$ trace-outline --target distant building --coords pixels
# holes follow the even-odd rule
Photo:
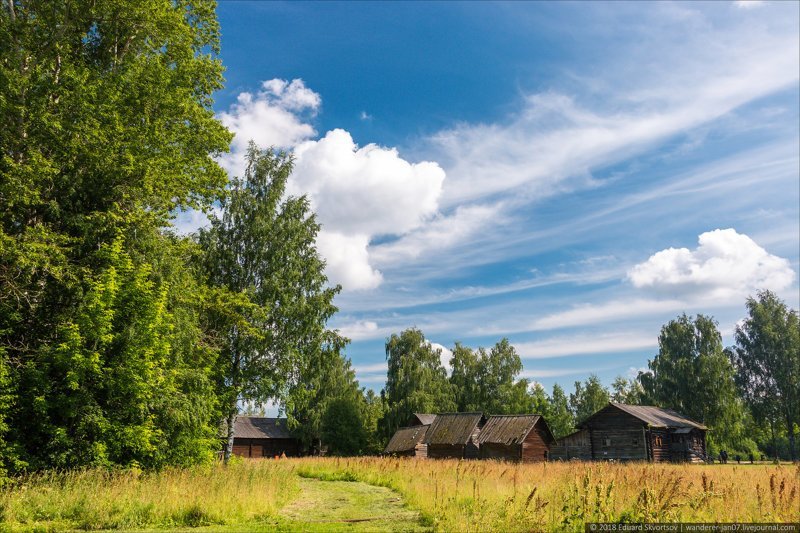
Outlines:
[[[430,427],[431,426],[426,424],[399,428],[394,434],[384,450],[384,454],[396,456],[407,456],[411,457],[426,458],[428,446],[423,441]]]
[[[481,459],[499,459],[524,462],[539,462],[548,460],[551,445],[555,440],[549,427],[543,417],[539,415],[494,415],[490,416],[478,435],[479,455]]]
[[[427,453],[429,458],[478,458],[478,435],[486,420],[482,413],[438,413],[430,426],[423,441],[427,446]]]
[[[702,462],[706,460],[706,435],[707,427],[674,411],[657,407],[628,405],[612,402],[579,424],[579,431],[558,440],[552,448],[552,457],[560,459],[582,459],[623,461],[634,460],[658,462]]]
[[[300,441],[292,436],[287,427],[287,420],[283,418],[274,418],[247,416],[239,416],[236,420],[234,431],[234,437],[233,454],[241,457],[258,458],[279,456],[284,453],[288,456],[300,456],[302,450]]]

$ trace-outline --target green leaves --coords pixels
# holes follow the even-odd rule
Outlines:
[[[800,330],[797,311],[789,308],[771,291],[758,292],[757,298],[748,298],[746,305],[749,316],[735,329],[736,346],[730,353],[732,362],[736,369],[736,380],[745,400],[757,418],[768,421],[773,425],[781,419],[789,435],[791,459],[796,459],[795,425],[800,422]]]
[[[342,363],[339,351],[347,342],[334,331],[326,329],[327,320],[337,311],[332,300],[341,288],[327,286],[323,263],[314,246],[319,227],[305,198],[284,197],[286,182],[292,171],[292,160],[287,154],[270,150],[262,151],[251,144],[245,177],[232,180],[227,197],[221,203],[222,217],[211,217],[211,229],[200,231],[199,240],[204,252],[204,270],[214,298],[211,323],[220,348],[219,369],[219,388],[228,412],[235,413],[241,400],[262,403],[275,398],[285,398],[293,424],[298,418],[312,423],[313,433],[304,435],[306,442],[319,435],[319,413],[311,405],[311,399],[322,400],[319,391],[312,387],[327,385],[325,369]],[[228,427],[228,453],[232,444],[232,428]],[[332,398],[337,393],[326,392]]]

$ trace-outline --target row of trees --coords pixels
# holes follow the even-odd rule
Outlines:
[[[795,435],[800,418],[800,331],[797,311],[789,309],[773,292],[765,291],[747,300],[748,317],[736,327],[736,345],[725,349],[716,322],[710,317],[681,315],[661,328],[658,353],[648,363],[648,370],[631,379],[619,375],[607,389],[596,375],[574,383],[574,391],[568,394],[556,383],[549,396],[540,384],[518,378],[523,366],[513,347],[505,338],[490,349],[473,350],[457,343],[452,351],[449,377],[441,361],[441,350],[435,349],[418,329],[410,329],[389,338],[386,345],[388,372],[386,386],[381,396],[383,412],[377,430],[385,441],[416,412],[479,411],[494,414],[537,413],[545,415],[556,437],[571,433],[576,424],[612,401],[632,404],[655,405],[676,410],[713,428],[709,438],[712,451],[723,448],[756,452],[758,445],[771,453],[777,453],[779,437],[787,438],[787,455],[796,459]]]
[[[222,67],[218,58],[219,30],[212,0],[71,1],[7,0],[0,7],[0,249],[0,469],[4,471],[134,464],[151,467],[209,460],[219,448],[220,420],[231,426],[240,402],[280,402],[306,442],[319,438],[327,406],[348,396],[364,397],[340,352],[347,340],[326,327],[338,287],[329,288],[314,244],[318,226],[305,198],[285,198],[285,185],[293,164],[285,154],[251,148],[246,175],[231,181],[215,159],[230,146],[231,134],[213,117],[212,94],[223,87]],[[170,228],[175,212],[192,208],[209,214],[211,226],[193,238],[179,236]]]

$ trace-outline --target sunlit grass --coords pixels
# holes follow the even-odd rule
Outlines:
[[[136,529],[156,527],[190,527],[210,525],[252,523],[271,520],[280,508],[298,494],[297,477],[288,464],[265,460],[239,462],[226,467],[219,465],[186,469],[169,469],[158,472],[86,470],[63,473],[36,474],[19,479],[4,490],[0,498],[1,529],[22,530],[105,529]]]
[[[280,510],[299,497],[299,475],[331,481],[360,481],[396,490],[410,508],[421,512],[422,524],[438,531],[548,531],[581,530],[588,521],[800,522],[800,465],[701,465],[581,463],[544,463],[524,465],[490,461],[454,461],[372,458],[303,458],[299,459],[245,461],[225,467],[221,465],[189,469],[171,469],[148,473],[133,471],[109,472],[100,470],[39,474],[16,480],[0,494],[0,530],[131,529],[180,528],[203,526],[238,531],[279,529],[287,523]]]
[[[601,521],[649,522],[660,521],[713,522],[752,521],[761,522],[800,521],[800,466],[753,465],[729,466],[663,464],[559,463],[518,464],[489,461],[455,461],[359,458],[347,459],[325,459],[307,458],[296,461],[299,474],[332,479],[355,479],[393,488],[402,494],[411,506],[419,509],[437,531],[476,531],[583,530],[584,522]]]

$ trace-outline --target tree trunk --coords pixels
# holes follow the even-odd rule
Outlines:
[[[774,420],[770,420],[770,426],[771,430],[773,447],[773,451],[775,458],[776,461],[779,462],[779,458],[775,431],[775,422]]]
[[[231,457],[234,443],[234,429],[238,411],[235,400],[234,404],[229,412],[227,419],[227,438],[223,458],[224,464],[228,464],[230,457]]]

